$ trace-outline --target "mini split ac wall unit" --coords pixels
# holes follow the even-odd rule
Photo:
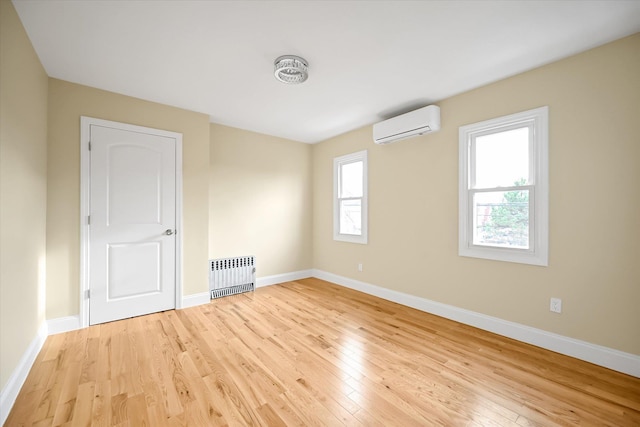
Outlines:
[[[427,133],[438,131],[440,128],[440,108],[435,105],[430,105],[390,119],[377,123],[373,125],[373,136],[375,144],[386,144]]]

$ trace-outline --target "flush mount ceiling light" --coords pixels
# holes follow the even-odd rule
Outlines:
[[[277,80],[286,84],[297,84],[302,83],[308,79],[308,64],[306,60],[300,57],[291,55],[285,55],[277,58],[274,63],[274,74]]]

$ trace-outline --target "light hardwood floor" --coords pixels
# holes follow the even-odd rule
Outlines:
[[[219,299],[209,304],[178,311],[170,311],[91,327],[49,337],[32,369],[5,425],[124,426],[340,426],[344,425],[383,426],[522,426],[539,425],[640,426],[640,379],[635,378],[334,285],[314,278],[261,288],[253,292]]]

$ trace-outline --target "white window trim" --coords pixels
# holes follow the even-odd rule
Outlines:
[[[333,236],[334,240],[362,244],[368,244],[368,169],[367,150],[361,151],[334,158],[333,163]],[[363,194],[361,206],[362,218],[362,235],[356,235],[341,234],[339,231],[340,227],[340,209],[338,197],[339,174],[340,166],[344,164],[350,163],[362,160],[363,164]]]
[[[543,266],[548,266],[548,243],[549,239],[548,208],[549,193],[548,170],[548,107],[547,106],[468,125],[459,128],[459,255],[463,256]],[[530,174],[534,182],[526,188],[530,189],[530,200],[533,207],[530,220],[532,231],[529,238],[533,246],[529,249],[520,249],[473,245],[473,208],[471,204],[469,187],[470,145],[472,137],[496,129],[502,129],[527,122],[532,123],[534,133],[530,159]]]

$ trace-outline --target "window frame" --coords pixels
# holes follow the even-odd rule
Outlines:
[[[548,266],[548,209],[549,190],[548,175],[548,130],[548,106],[534,109],[459,127],[459,255],[462,256],[542,266]],[[474,244],[474,218],[473,195],[479,193],[497,191],[512,191],[520,189],[529,190],[529,249],[524,249]],[[520,128],[528,126],[532,132],[529,148],[529,183],[522,186],[497,187],[478,189],[474,187],[475,183],[472,168],[475,163],[475,154],[471,143],[478,137]]]
[[[368,159],[367,150],[364,150],[333,158],[333,240],[361,244],[368,244]],[[339,190],[341,181],[340,172],[342,166],[348,164],[353,163],[363,161],[363,192],[362,197],[357,197],[339,198]],[[361,235],[346,234],[340,233],[340,201],[345,199],[360,199],[361,203]]]

